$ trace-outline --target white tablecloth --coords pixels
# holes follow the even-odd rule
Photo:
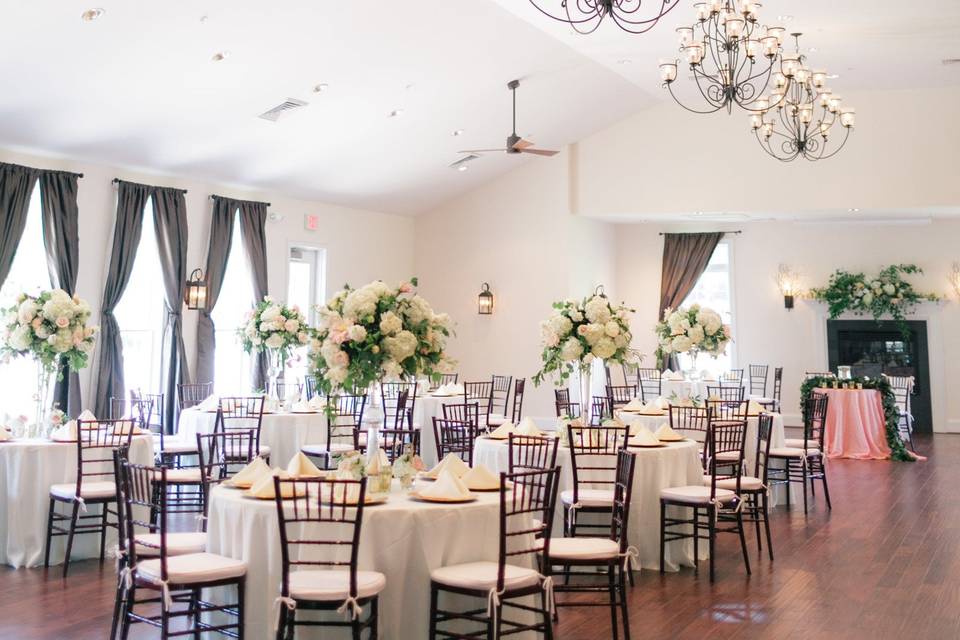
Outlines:
[[[669,399],[673,396],[680,399],[698,397],[702,401],[708,399],[707,386],[721,386],[720,382],[716,380],[697,380],[695,381],[687,379],[681,380],[671,380],[664,378],[661,381],[661,393],[663,397]],[[745,386],[744,398],[748,397],[749,391]],[[723,386],[728,386],[733,383],[724,381]]]
[[[0,527],[0,562],[16,568],[25,566],[30,567],[42,564],[43,560],[50,486],[54,484],[75,483],[77,468],[77,444],[52,442],[44,439],[19,439],[0,443]],[[151,436],[133,436],[130,453],[130,460],[139,464],[150,464],[153,460],[153,448]],[[75,536],[72,559],[95,557],[99,554],[99,537],[91,534]],[[51,549],[51,563],[62,564],[66,537],[55,537]],[[115,543],[115,532],[111,532],[106,543],[109,550]],[[92,513],[97,513],[100,507],[90,507]],[[63,505],[59,505],[59,512],[63,513]]]
[[[681,443],[671,443],[664,447],[644,449],[631,448],[637,455],[628,526],[629,543],[639,550],[641,568],[659,569],[659,491],[664,488],[702,483],[703,473],[695,441],[686,441]],[[508,471],[508,441],[478,438],[474,451],[474,465],[483,464],[496,473]],[[691,541],[667,544],[665,562],[667,571],[677,571],[680,565],[693,566],[693,547]],[[558,493],[573,488],[572,470],[569,448],[560,445],[556,462],[563,468]],[[552,536],[563,536],[563,511],[558,497]],[[609,489],[610,485],[601,488]]]
[[[420,427],[420,442],[421,456],[428,467],[432,467],[438,462],[436,452],[436,440],[433,428],[433,417],[443,418],[442,408],[444,404],[464,403],[464,396],[460,395],[440,397],[427,395],[417,399],[414,409],[414,423]]]
[[[380,637],[386,640],[408,640],[428,637],[430,571],[442,566],[475,561],[496,561],[498,550],[499,492],[481,493],[477,501],[464,504],[431,504],[414,501],[406,496],[395,481],[389,502],[365,508],[359,546],[359,569],[378,571],[386,575],[386,588],[380,595]],[[275,503],[245,497],[239,490],[217,487],[212,490],[208,526],[208,551],[248,562],[246,606],[247,637],[259,640],[271,638],[274,626],[274,600],[279,594],[282,571],[280,542]],[[297,638],[345,638],[327,628],[322,631],[298,626]],[[467,600],[473,605],[482,606],[479,600]]]
[[[327,438],[326,419],[323,413],[303,414],[276,413],[263,415],[260,443],[270,447],[271,466],[283,468],[304,444],[324,444]],[[196,442],[196,433],[211,433],[215,427],[216,412],[207,412],[194,407],[181,412],[178,430],[178,436],[188,442]],[[255,422],[251,420],[250,428],[255,428]]]

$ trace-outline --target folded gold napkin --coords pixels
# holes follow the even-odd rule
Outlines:
[[[262,499],[270,499],[275,497],[274,476],[284,479],[289,479],[290,475],[285,471],[281,470],[274,470],[273,473],[267,475],[259,479],[247,492],[251,496]],[[298,494],[302,495],[305,490],[301,487],[296,488],[290,484],[286,484],[282,486],[281,498],[291,498]]]
[[[630,411],[641,411],[645,405],[639,398],[635,398],[630,400],[627,404],[623,406],[623,410]]]
[[[460,480],[469,490],[477,490],[481,491],[498,489],[500,485],[500,481],[499,477],[483,465],[477,465],[468,471]]]
[[[674,441],[683,439],[683,436],[673,430],[668,423],[663,423],[656,431],[654,434],[657,439],[663,441]]]
[[[297,452],[290,460],[286,468],[287,473],[292,477],[296,478],[311,477],[319,477],[324,475],[308,457],[301,452]]]
[[[205,411],[216,411],[219,407],[219,398],[214,395],[210,395],[198,404],[197,406],[200,410]]]
[[[97,419],[95,415],[91,411],[87,409],[82,411],[80,415],[78,416],[78,420],[85,421],[96,421]]]
[[[271,470],[269,466],[262,457],[257,457],[233,476],[229,481],[232,485],[243,487],[252,486],[265,477],[271,476]]]
[[[670,404],[669,400],[661,396],[659,396],[651,402],[658,408],[662,410],[665,410],[669,408]]]
[[[450,471],[455,477],[459,478],[466,474],[469,469],[468,465],[454,453],[448,453],[434,468],[427,472],[427,476],[431,478],[439,478],[443,471]]]
[[[533,419],[529,417],[526,417],[521,420],[515,432],[519,435],[530,436],[544,436],[543,432],[537,427]]]
[[[659,441],[649,429],[640,424],[631,437],[631,444],[639,446],[649,446],[658,445]]]
[[[755,400],[750,400],[748,404],[748,415],[758,415],[762,412],[767,410]]]
[[[78,439],[77,420],[70,420],[56,429],[51,435],[51,439],[55,441],[75,441]]]
[[[515,428],[512,422],[504,422],[495,429],[489,435],[489,437],[497,439],[504,439],[508,438],[510,434],[516,432]]]
[[[642,415],[653,415],[658,416],[663,414],[663,410],[659,408],[652,402],[643,407],[639,412]]]
[[[115,435],[138,434],[143,432],[140,429],[136,427],[133,420],[124,419],[115,423],[114,422],[113,431]]]
[[[470,491],[460,478],[449,469],[444,469],[440,473],[436,481],[425,486],[419,491],[419,495],[425,498],[430,498],[440,500],[454,500],[467,498],[471,496]]]

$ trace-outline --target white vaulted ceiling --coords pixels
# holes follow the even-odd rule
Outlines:
[[[531,137],[542,148],[555,148],[580,139],[665,98],[657,80],[656,59],[675,53],[673,28],[690,21],[692,3],[685,0],[650,34],[630,37],[608,24],[591,36],[572,36],[567,28],[551,22],[522,0],[157,0],[1,0],[0,29],[0,145],[277,192],[356,207],[409,214],[421,212],[525,162],[560,162],[564,160],[492,155],[474,161],[467,172],[450,170],[458,149],[501,146],[510,129],[508,80],[519,77],[518,134]],[[762,15],[795,14],[787,29],[806,30],[805,46],[815,46],[823,66],[840,73],[835,90],[960,84],[960,65],[944,66],[939,60],[960,56],[960,1],[944,0],[919,3],[893,1],[766,0]],[[310,103],[273,124],[255,116],[291,97]],[[98,5],[107,11],[98,21],[83,22],[80,14]],[[210,58],[225,49],[232,55],[219,63]],[[320,82],[330,85],[322,94],[312,90]],[[395,108],[404,110],[400,117],[387,117]]]

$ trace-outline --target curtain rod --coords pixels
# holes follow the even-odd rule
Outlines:
[[[64,170],[46,169],[26,166],[13,163],[2,162],[0,165],[3,165],[26,170],[33,171],[40,173],[55,174],[61,174],[81,178],[85,177],[83,173],[73,172]]]
[[[728,234],[741,234],[743,230],[735,230],[731,231],[722,231],[719,233]],[[657,235],[662,236],[669,234],[665,232],[661,232]],[[676,235],[683,235],[683,233],[678,233],[680,234],[673,234]],[[699,232],[691,232],[694,233],[701,233]],[[703,232],[706,233],[710,233],[708,232]]]
[[[180,192],[184,194],[188,193],[188,190],[171,187],[165,187],[154,185],[149,185],[141,183],[137,183],[125,180],[118,178],[114,178],[112,181],[113,184],[118,184],[122,182],[139,187],[143,187],[151,189],[164,189],[172,191],[176,191]]]
[[[257,201],[247,200],[240,200],[233,198],[212,194],[208,197],[212,200],[219,199],[228,200],[232,200],[238,202],[248,202],[256,204],[263,204],[267,206],[272,206],[272,204],[268,202]]]

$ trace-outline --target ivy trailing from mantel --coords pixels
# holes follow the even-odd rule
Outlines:
[[[813,298],[828,305],[830,318],[835,319],[847,311],[857,315],[870,315],[878,322],[885,316],[889,314],[905,337],[909,341],[910,333],[905,316],[913,311],[917,304],[926,301],[940,301],[938,294],[917,292],[911,283],[905,279],[904,275],[921,274],[922,270],[914,264],[894,264],[884,268],[875,277],[869,278],[862,273],[853,273],[838,269],[832,274],[827,287],[811,289],[810,293]]]
[[[885,434],[887,443],[891,451],[890,459],[897,461],[915,461],[916,457],[908,451],[900,436],[898,425],[900,416],[893,390],[888,380],[884,378],[854,377],[840,382],[856,385],[861,382],[863,389],[876,389],[880,394],[885,422]],[[807,379],[802,383],[800,392],[801,398],[801,409],[806,414],[807,400],[813,389],[830,387],[838,380],[833,377],[825,377],[815,376]],[[807,424],[807,416],[803,415],[804,423]]]

